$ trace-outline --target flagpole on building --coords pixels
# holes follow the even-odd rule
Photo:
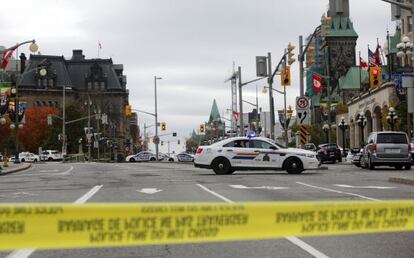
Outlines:
[[[360,90],[360,95],[362,92],[362,83],[361,68],[361,51],[359,51],[359,74]]]
[[[388,53],[387,57],[388,73],[389,74],[388,76],[388,80],[390,83],[391,79],[392,71],[391,60],[391,56],[390,39],[389,31],[387,28],[387,49],[388,47],[387,51]]]

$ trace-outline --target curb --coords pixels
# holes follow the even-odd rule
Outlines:
[[[390,179],[389,177],[389,182],[396,183],[411,185],[414,185],[414,178],[409,178],[395,177],[391,177]]]
[[[6,170],[8,171],[4,171],[0,172],[0,176],[4,176],[5,175],[14,173],[22,171],[28,169],[32,166],[32,164],[28,164],[30,163],[26,164],[17,168]]]

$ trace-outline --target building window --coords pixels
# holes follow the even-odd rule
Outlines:
[[[42,101],[42,106],[46,107],[47,105],[46,101]]]
[[[93,83],[89,82],[87,84],[87,89],[90,90],[92,89],[92,84]]]
[[[54,80],[53,79],[49,79],[49,87],[53,87],[54,85]]]
[[[53,105],[52,101],[49,101],[49,107],[53,107]]]
[[[105,82],[102,82],[100,83],[101,87],[100,89],[103,90],[105,90]]]
[[[99,82],[95,82],[94,84],[94,88],[95,90],[99,90]]]
[[[409,16],[407,17],[408,21],[408,29],[407,33],[412,31],[413,22],[412,17],[413,16]]]

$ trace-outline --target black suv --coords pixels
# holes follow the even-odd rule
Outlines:
[[[325,144],[322,144],[318,146],[318,148],[317,152],[321,160],[321,162],[330,161],[334,163],[336,163],[336,161],[341,162],[342,162],[342,156],[341,151],[336,143],[329,143]]]

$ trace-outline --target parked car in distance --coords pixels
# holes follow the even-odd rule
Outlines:
[[[361,163],[362,153],[363,149],[359,149],[359,152],[355,153],[355,154],[352,158],[352,159],[351,163],[358,167],[361,167]]]
[[[341,162],[342,162],[342,155],[341,151],[336,143],[328,143],[326,144],[322,144],[318,146],[318,148],[317,152],[320,158],[322,163],[326,161],[330,161],[334,163],[336,163],[336,161]]]
[[[56,150],[45,150],[43,151],[42,151],[40,156],[40,160],[45,161],[59,161],[63,159],[62,153]]]
[[[279,145],[271,139],[262,137],[233,137],[215,143],[208,146],[198,146],[194,162],[195,167],[211,169],[218,175],[227,175],[231,174],[237,170],[285,170],[290,174],[299,174],[308,169],[317,169],[320,165],[316,152],[301,149],[291,148],[287,148]]]
[[[406,133],[405,132],[385,131],[381,132],[372,132],[367,139],[368,143],[364,148],[362,155],[363,155],[361,165],[363,167],[371,169],[375,169],[376,166],[389,166],[397,168],[395,169],[400,169],[404,166],[406,170],[411,170],[411,156],[412,146]]]
[[[175,159],[174,158],[172,155],[170,155],[163,153],[159,152],[158,155],[158,159],[164,161],[174,162]]]
[[[134,162],[151,161],[156,161],[156,156],[154,153],[147,151],[142,151],[136,154],[127,156],[125,160],[128,162]]]
[[[188,153],[182,152],[184,153],[180,153],[176,155],[176,160],[179,162],[194,162],[194,155]]]
[[[28,152],[22,152],[20,153],[19,154],[19,161],[22,162],[36,162],[40,161],[40,159],[38,155]],[[10,163],[15,161],[15,156],[13,156],[9,158]]]
[[[317,149],[317,148],[315,144],[313,143],[307,143],[309,144],[305,144],[303,147],[303,149],[311,151],[315,151],[316,153]]]

